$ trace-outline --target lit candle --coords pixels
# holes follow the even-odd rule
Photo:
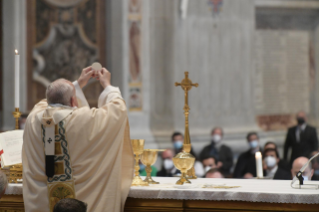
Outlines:
[[[262,157],[261,152],[257,151],[259,152],[256,152],[255,156],[256,160],[256,166],[257,176],[258,178],[262,178],[263,176],[262,160]]]
[[[15,108],[19,108],[19,65],[20,61],[18,51],[16,48],[15,53]]]

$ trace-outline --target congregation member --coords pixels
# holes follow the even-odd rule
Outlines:
[[[26,212],[46,212],[53,211],[54,205],[59,201],[61,197],[53,195],[58,192],[68,194],[62,198],[75,198],[88,204],[88,211],[120,212],[124,210],[124,205],[133,179],[134,163],[134,157],[130,137],[126,105],[118,88],[112,86],[110,82],[111,74],[104,68],[97,73],[99,82],[104,89],[98,98],[98,108],[90,108],[82,89],[88,82],[90,78],[94,78],[94,72],[91,67],[84,68],[78,80],[73,83],[64,79],[59,79],[51,83],[46,90],[46,98],[34,106],[26,121],[23,139],[22,159],[23,167],[23,197]]]
[[[180,172],[180,171],[175,168],[174,164],[172,158],[173,160],[174,155],[173,150],[169,149],[168,149],[162,152],[162,166],[161,170],[157,172],[157,176],[164,177],[171,177],[182,174]]]
[[[255,153],[258,151],[262,151],[259,142],[259,137],[257,133],[255,132],[249,132],[246,137],[249,147],[249,149],[245,152],[240,155],[237,161],[237,163],[234,170],[233,177],[236,178],[243,178],[247,179],[251,178],[256,177],[256,166]]]
[[[218,168],[217,165],[217,160],[214,156],[210,156],[208,155],[202,159],[202,163],[205,173],[209,170],[213,168]]]
[[[58,202],[57,203],[54,207],[54,208],[53,212],[87,212],[87,204],[81,201],[76,199],[66,198],[67,199],[62,199]]]
[[[6,175],[3,171],[0,170],[0,200],[1,198],[4,194],[8,185],[8,183]]]
[[[309,159],[305,157],[297,157],[293,162],[291,171],[292,179],[298,173],[303,166],[304,165],[309,161]],[[304,179],[304,181],[310,181],[312,178],[314,171],[312,168],[312,166],[310,162],[309,165],[304,171],[302,175]]]
[[[312,151],[318,151],[318,143],[317,132],[315,128],[307,124],[307,117],[305,111],[301,111],[297,113],[296,119],[298,124],[296,126],[289,128],[287,134],[284,146],[284,158],[282,159],[287,160],[290,156],[290,165],[297,158],[302,156],[304,157],[308,157]],[[292,155],[288,156],[288,151],[291,147],[291,154]]]
[[[287,161],[283,159],[280,159],[278,164],[278,168],[279,166],[280,168],[285,170],[285,171],[290,173],[291,167],[290,163]],[[268,141],[264,146],[264,152],[267,149],[276,149],[278,152],[279,153],[276,143],[272,142],[273,141]]]
[[[213,157],[217,159],[218,161],[217,166],[225,175],[229,175],[230,174],[230,170],[233,165],[233,155],[232,150],[226,145],[221,143],[223,139],[224,135],[223,130],[221,127],[216,127],[212,129],[211,134],[211,139],[210,144],[204,147],[200,154],[200,160],[203,161],[203,158],[207,156],[208,155]]]
[[[213,168],[211,169],[206,173],[205,178],[224,178],[223,174],[222,174],[218,168]]]
[[[139,170],[140,176],[147,176],[146,167],[141,161],[140,159],[139,164],[140,169]],[[152,165],[151,167],[151,169],[152,167],[151,176],[157,176],[157,172],[158,172],[156,167]]]
[[[175,155],[182,151],[183,149],[184,137],[182,133],[178,132],[174,132],[171,137],[171,140],[173,144]],[[191,148],[190,154],[191,154],[196,158],[197,158],[195,152],[194,153],[193,148]]]
[[[319,156],[318,156],[311,161],[312,165],[313,170],[314,168],[314,173],[312,177],[312,180],[319,181]],[[310,156],[309,158],[310,158],[317,154],[319,152],[317,151],[313,151]]]
[[[274,148],[268,148],[264,150],[263,154],[263,158],[265,166],[265,176],[271,179],[280,180],[290,180],[291,178],[291,174],[278,166],[278,164],[280,160],[278,150]]]
[[[173,144],[174,148],[175,155],[174,156],[182,151],[183,151],[183,149],[184,137],[182,133],[178,132],[174,132],[172,136],[171,135],[171,140]],[[193,148],[191,148],[190,154],[194,156],[196,160],[194,166],[196,176],[204,176],[205,173],[201,163],[202,162],[198,161],[195,153],[193,150]]]

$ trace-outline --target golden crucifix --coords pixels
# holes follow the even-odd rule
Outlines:
[[[192,81],[188,78],[188,72],[185,72],[185,78],[179,83],[175,82],[175,86],[181,86],[184,91],[185,95],[185,104],[183,110],[184,108],[185,122],[185,133],[184,138],[183,151],[189,153],[190,153],[191,149],[191,144],[189,132],[189,120],[188,122],[189,111],[190,109],[188,103],[188,92],[193,86],[198,87],[198,83],[194,83],[193,85]],[[188,171],[188,175],[190,179],[195,179],[197,178],[195,174],[194,167],[192,169]]]

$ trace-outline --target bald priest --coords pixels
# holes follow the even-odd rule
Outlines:
[[[36,104],[26,121],[22,154],[23,166],[23,195],[26,212],[46,212],[53,211],[53,207],[61,198],[75,198],[88,204],[88,211],[94,211],[119,212],[124,210],[124,206],[133,177],[134,159],[129,134],[129,127],[126,106],[119,89],[110,85],[110,73],[104,68],[95,75],[91,66],[83,70],[78,80],[73,83],[64,79],[57,80],[50,84],[46,91],[47,99]],[[91,77],[96,77],[104,88],[98,99],[98,108],[90,108],[82,90]]]

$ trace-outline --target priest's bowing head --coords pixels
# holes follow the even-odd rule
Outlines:
[[[47,101],[49,105],[55,104],[59,104],[74,107],[78,107],[78,105],[75,90],[75,86],[69,81],[65,79],[58,79],[50,84],[47,88],[46,93]]]
[[[47,87],[45,99],[36,104],[30,113],[26,121],[22,154],[23,170],[23,194],[25,206],[25,211],[40,212],[46,212],[53,211],[54,206],[61,198],[75,198],[88,204],[88,211],[98,211],[115,212],[123,211],[125,201],[127,197],[133,176],[134,166],[134,158],[130,139],[127,113],[125,103],[118,88],[110,84],[111,74],[104,68],[96,73],[89,67],[83,69],[78,80],[72,83],[65,79],[59,79],[53,82]],[[104,89],[98,98],[98,108],[90,108],[82,89],[91,78],[98,80]]]

